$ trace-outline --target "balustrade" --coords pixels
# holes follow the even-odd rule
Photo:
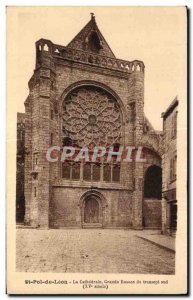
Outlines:
[[[44,53],[51,54],[53,57],[76,62],[85,63],[91,65],[102,67],[114,70],[118,70],[124,72],[130,73],[135,72],[144,72],[144,67],[145,69],[144,63],[141,61],[136,60],[132,61],[131,62],[114,58],[107,57],[85,51],[74,49],[68,48],[60,45],[54,44],[51,41],[42,39],[36,43],[36,47],[38,54],[42,53],[43,55]]]

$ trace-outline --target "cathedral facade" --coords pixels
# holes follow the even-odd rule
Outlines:
[[[61,228],[65,227],[80,228],[98,227],[105,228],[132,228],[136,229],[149,228],[161,228],[161,173],[162,133],[155,131],[144,114],[144,81],[145,67],[143,62],[139,60],[129,61],[121,60],[116,58],[100,31],[92,14],[91,19],[67,46],[56,45],[49,40],[41,39],[36,42],[36,63],[34,73],[29,82],[29,95],[25,102],[25,183],[24,187],[25,205],[24,223],[28,226],[46,228]],[[46,154],[49,148],[56,145],[61,148],[73,146],[77,151],[86,146],[91,154],[95,145],[107,148],[114,147],[114,151],[118,151],[120,144],[124,147],[142,147],[145,160],[140,162],[133,160],[129,162],[115,161],[108,162],[105,156],[95,162],[82,160],[77,162],[71,159],[64,161],[58,160],[52,163],[47,159]]]

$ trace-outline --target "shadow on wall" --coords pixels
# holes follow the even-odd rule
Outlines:
[[[144,190],[143,211],[143,227],[147,228],[156,229],[161,229],[161,224],[162,220],[161,219],[162,211],[161,207],[162,191],[162,171],[161,167],[154,165],[148,168],[145,174],[144,185]]]

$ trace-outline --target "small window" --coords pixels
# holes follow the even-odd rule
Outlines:
[[[62,164],[62,178],[66,179],[70,179],[71,168],[71,164],[68,162],[66,162]]]
[[[51,133],[50,138],[50,144],[53,145],[53,133]]]
[[[112,181],[115,182],[119,182],[120,180],[120,165],[114,165],[113,168],[112,177]]]
[[[93,181],[100,181],[100,164],[94,164],[93,167]]]
[[[174,138],[176,138],[177,132],[177,113],[175,113],[171,118],[171,139]]]
[[[35,168],[38,164],[38,160],[37,153],[34,153],[33,156],[33,168]]]
[[[80,164],[78,163],[74,163],[72,166],[72,180],[79,180],[80,178]]]
[[[177,157],[176,156],[170,160],[170,181],[175,181],[176,179],[176,167]]]
[[[170,162],[170,180],[172,180],[173,176],[173,159],[171,159]]]
[[[175,156],[174,161],[174,179],[176,179],[176,168],[177,160],[177,156]]]
[[[89,163],[85,163],[83,169],[83,180],[87,181],[91,181],[91,164]]]
[[[97,54],[102,47],[102,45],[98,35],[97,32],[92,32],[89,38],[88,46],[89,50],[94,51],[92,52],[97,52]]]
[[[105,164],[107,165],[104,165],[103,174],[103,180],[107,182],[111,182],[111,166],[109,164]]]
[[[38,196],[37,195],[37,190],[35,186],[34,188],[34,197]]]
[[[52,121],[54,117],[54,111],[52,109],[50,112],[50,117]]]

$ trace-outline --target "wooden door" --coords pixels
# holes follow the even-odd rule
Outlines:
[[[85,202],[84,213],[84,223],[99,223],[99,204],[97,200],[93,197],[89,197]]]

